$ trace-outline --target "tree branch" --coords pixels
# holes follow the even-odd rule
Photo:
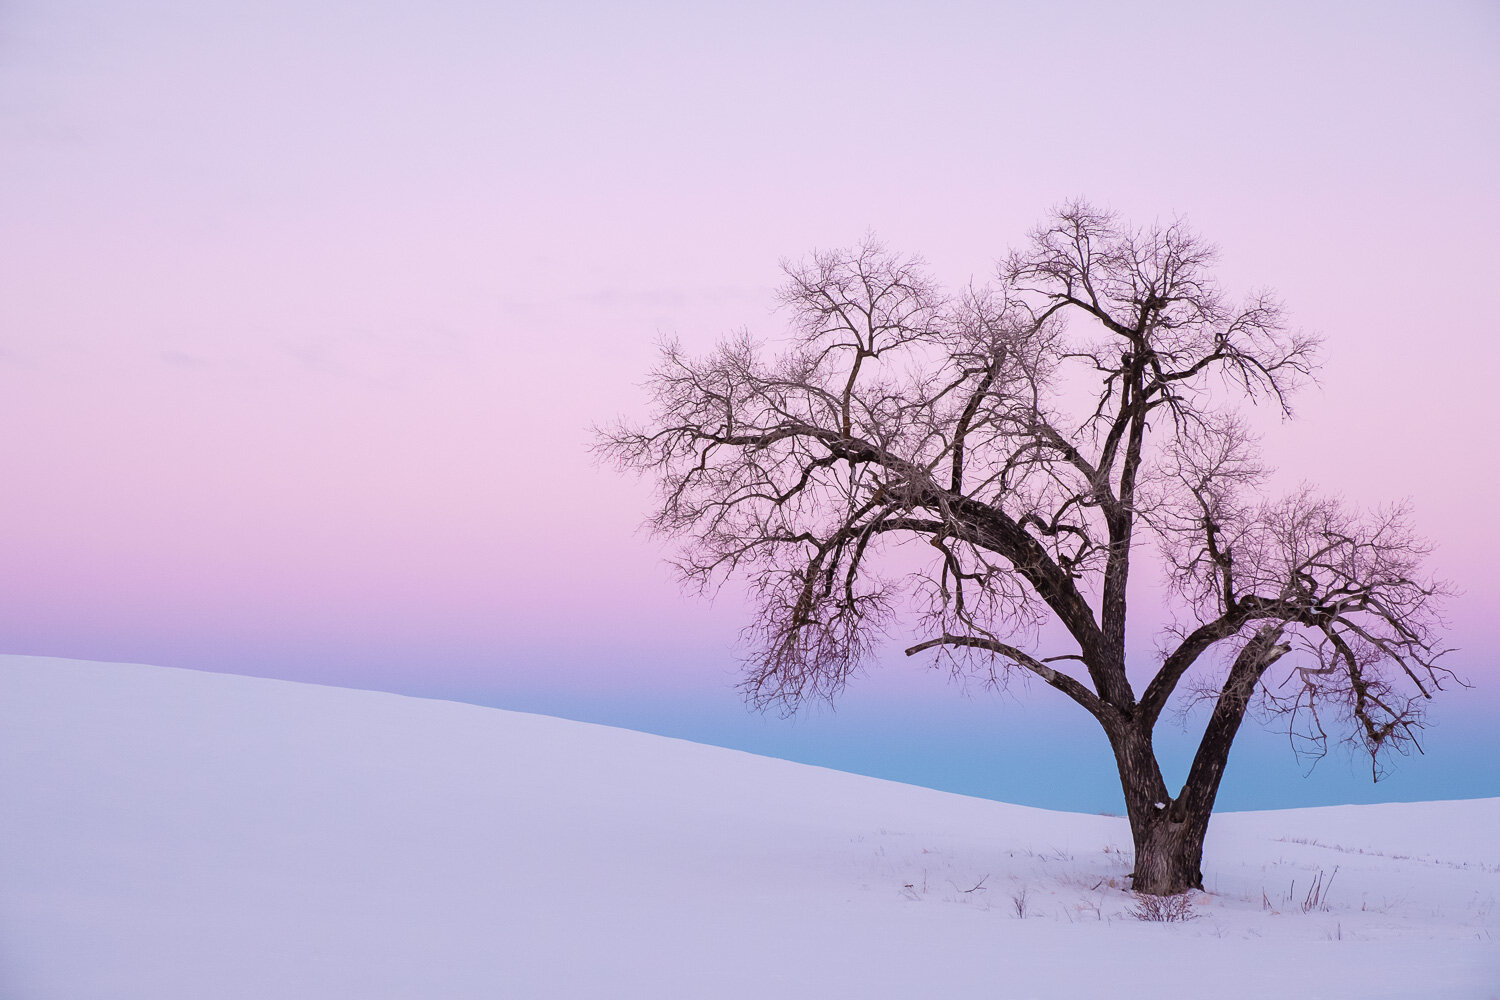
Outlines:
[[[1058,671],[1014,646],[987,637],[946,635],[925,641],[906,649],[904,654],[909,657],[931,648],[946,646],[977,648],[1007,657],[1030,671],[1051,686],[1062,692],[1095,716],[1101,719],[1112,710],[1083,685],[1071,676]]]

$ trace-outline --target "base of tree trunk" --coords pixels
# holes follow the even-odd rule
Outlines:
[[[1203,841],[1207,823],[1176,821],[1164,810],[1160,818],[1135,833],[1135,862],[1131,878],[1134,891],[1152,895],[1173,895],[1203,887],[1203,877],[1201,869]]]

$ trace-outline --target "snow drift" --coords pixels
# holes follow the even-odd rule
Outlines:
[[[1121,818],[1058,813],[986,801],[606,727],[446,702],[165,668],[11,656],[0,659],[0,989],[7,1000],[196,1000],[200,998],[895,997],[1489,997],[1500,995],[1500,799],[1220,815],[1210,827],[1204,882],[1189,923],[1144,923],[1130,914],[1128,828]]]

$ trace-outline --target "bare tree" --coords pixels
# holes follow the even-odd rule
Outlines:
[[[1081,201],[1062,207],[1001,264],[995,285],[946,295],[916,260],[889,253],[877,241],[784,266],[791,338],[775,357],[741,334],[699,359],[668,343],[650,382],[656,413],[645,427],[622,423],[600,433],[598,449],[621,468],[655,476],[661,492],[650,526],[683,542],[678,566],[687,581],[710,590],[732,575],[746,580],[758,604],[744,686],[752,703],[793,708],[809,697],[833,698],[899,621],[918,635],[907,656],[927,651],[997,684],[1019,669],[1075,701],[1104,728],[1116,760],[1134,838],[1136,891],[1166,895],[1201,886],[1202,843],[1233,739],[1252,704],[1285,716],[1310,749],[1324,749],[1331,729],[1360,744],[1373,758],[1415,745],[1423,701],[1450,679],[1435,630],[1443,588],[1420,568],[1428,547],[1413,534],[1405,508],[1365,512],[1306,490],[1268,501],[1254,440],[1233,404],[1268,401],[1288,416],[1290,395],[1313,371],[1316,339],[1288,329],[1280,304],[1265,291],[1231,303],[1210,273],[1216,252],[1182,223],[1134,229]],[[1134,558],[1156,551],[1171,584],[1173,624],[1159,638],[1160,656],[1138,690],[1126,672],[1127,592]],[[1153,745],[1154,728],[1179,687],[1213,703],[1202,739],[1180,792],[1169,794]]]

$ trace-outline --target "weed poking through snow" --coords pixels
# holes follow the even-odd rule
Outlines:
[[[1126,911],[1138,920],[1150,922],[1185,922],[1196,918],[1200,915],[1194,912],[1192,901],[1188,893],[1166,896],[1158,896],[1141,893],[1134,893],[1137,904]]]

